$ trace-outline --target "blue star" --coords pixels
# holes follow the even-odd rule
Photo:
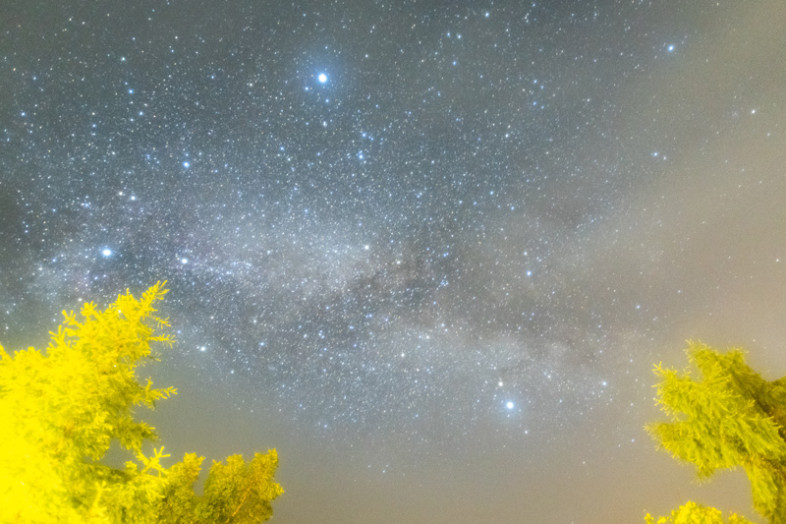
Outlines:
[[[323,73],[319,73],[318,77],[317,78],[319,82],[319,83],[324,84],[328,81],[328,77],[327,74]]]

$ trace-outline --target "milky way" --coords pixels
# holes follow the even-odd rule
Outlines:
[[[105,304],[127,287],[136,293],[165,278],[171,291],[164,307],[179,340],[169,362],[205,390],[216,389],[216,410],[248,417],[262,411],[309,446],[325,447],[381,477],[398,466],[409,478],[478,456],[498,465],[511,460],[494,449],[516,450],[523,466],[532,463],[534,445],[557,457],[573,453],[570,434],[581,431],[583,446],[573,462],[586,465],[592,454],[653,453],[640,429],[644,416],[652,417],[649,365],[664,357],[678,359],[682,339],[703,335],[720,344],[774,345],[778,323],[767,299],[784,286],[783,158],[783,38],[778,29],[786,11],[778,3],[562,2],[205,2],[197,0],[104,4],[5,2],[0,23],[0,243],[0,337],[7,348],[40,343],[61,309],[90,299]],[[623,517],[583,501],[599,518],[549,508],[516,495],[500,500],[490,522],[603,522],[639,518],[647,497],[635,494]],[[396,521],[480,521],[428,506]],[[359,522],[382,518],[372,499],[355,518],[338,503],[325,521]],[[304,523],[314,520],[295,490],[286,495],[281,518]],[[290,471],[296,454],[283,457],[282,475],[295,485],[322,473]],[[375,465],[354,448],[369,448],[385,458]],[[357,482],[359,475],[348,466],[340,482]],[[500,472],[502,485],[522,481]],[[543,475],[558,485],[560,471]]]

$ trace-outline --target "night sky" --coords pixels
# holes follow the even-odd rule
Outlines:
[[[170,291],[161,311],[170,318],[178,343],[151,372],[160,385],[176,385],[181,395],[140,416],[154,423],[174,458],[189,450],[214,458],[276,447],[282,461],[277,475],[287,492],[274,503],[274,522],[291,523],[585,523],[640,522],[645,510],[662,514],[690,499],[755,517],[743,473],[723,474],[707,486],[692,483],[692,470],[657,450],[641,426],[660,417],[653,401],[653,363],[683,366],[685,339],[698,339],[720,348],[744,346],[752,365],[772,380],[786,373],[786,2],[772,1],[605,1],[479,2],[350,0],[298,2],[194,0],[107,2],[0,0],[0,341],[8,349],[44,345],[62,310],[92,299],[103,307],[128,287],[135,294],[166,278]]]

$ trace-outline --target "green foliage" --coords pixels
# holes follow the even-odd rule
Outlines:
[[[708,478],[719,469],[744,468],[752,486],[754,508],[772,524],[786,524],[786,380],[767,381],[745,364],[743,351],[735,349],[722,354],[701,343],[690,342],[687,351],[688,360],[700,373],[695,379],[690,369],[683,372],[656,366],[654,372],[662,380],[657,386],[657,402],[671,421],[649,425],[647,429],[660,446],[681,461],[693,463],[700,478]]]
[[[158,440],[154,427],[133,418],[136,405],[154,408],[156,402],[176,394],[175,388],[154,389],[149,378],[143,384],[136,379],[137,368],[157,358],[151,349],[151,343],[172,344],[170,336],[160,333],[169,323],[156,315],[154,304],[168,292],[159,281],[137,300],[128,292],[102,312],[91,303],[84,304],[79,320],[73,311],[63,313],[64,319],[44,353],[31,347],[9,355],[0,345],[0,458],[0,522],[33,523],[55,522],[70,523],[253,523],[272,517],[271,501],[284,491],[273,479],[277,464],[276,450],[257,454],[247,464],[239,454],[227,457],[227,463],[213,462],[202,496],[193,491],[204,457],[186,453],[182,461],[167,468],[162,461],[170,456],[160,447],[149,456],[142,452],[143,443]],[[115,441],[136,459],[127,461],[123,469],[113,468],[100,462]]]
[[[727,521],[724,519],[721,511],[715,508],[703,506],[691,501],[673,511],[669,517],[661,517],[656,520],[648,513],[645,517],[646,524],[752,524],[750,521],[736,514],[732,513]]]

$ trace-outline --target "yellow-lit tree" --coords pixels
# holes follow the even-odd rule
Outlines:
[[[137,367],[157,358],[150,343],[171,345],[172,340],[162,332],[169,324],[157,315],[154,306],[168,292],[160,281],[136,300],[129,291],[102,312],[91,303],[84,304],[79,318],[74,312],[63,312],[64,319],[44,352],[31,348],[10,354],[0,347],[0,522],[29,523],[253,523],[272,517],[271,501],[284,491],[273,479],[277,463],[276,450],[256,454],[248,463],[238,454],[227,458],[225,463],[213,462],[201,495],[193,491],[203,458],[188,452],[181,462],[165,467],[163,446],[146,455],[142,444],[158,440],[154,427],[134,419],[134,406],[154,407],[155,402],[177,393],[173,387],[154,389],[149,378],[142,385],[136,375]],[[123,468],[114,468],[100,462],[115,441],[131,455]]]
[[[736,514],[732,513],[728,520],[724,519],[720,510],[712,507],[703,506],[691,501],[671,512],[670,516],[657,518],[657,520],[648,513],[645,517],[646,524],[752,524],[750,521]]]
[[[786,378],[768,382],[745,363],[743,351],[736,349],[721,353],[699,342],[690,342],[686,351],[690,364],[700,372],[695,378],[690,369],[682,372],[657,365],[653,371],[662,380],[657,386],[657,402],[671,421],[652,424],[646,428],[660,446],[681,461],[693,463],[700,478],[706,479],[719,469],[743,468],[751,482],[754,507],[770,524],[786,524]],[[719,510],[690,503],[673,512],[672,517],[655,521],[648,515],[648,522],[696,522],[723,523]],[[734,514],[728,522],[748,522]],[[684,512],[683,520],[678,519],[680,510]]]

